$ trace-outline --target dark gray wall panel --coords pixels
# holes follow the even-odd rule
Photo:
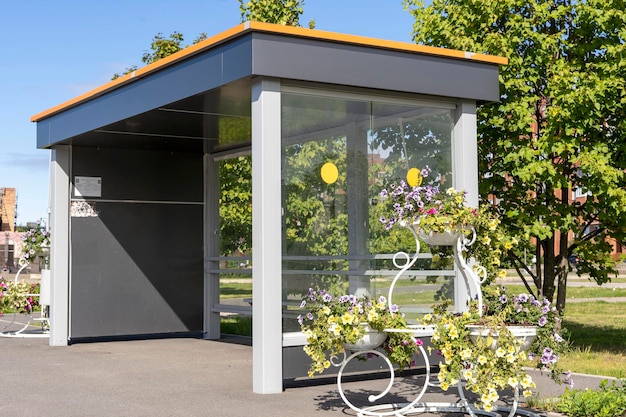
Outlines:
[[[259,75],[350,86],[441,96],[493,101],[499,100],[498,65],[396,51],[384,50],[359,46],[296,38],[287,38],[265,33],[254,33],[253,50],[253,74]]]
[[[72,147],[72,154],[73,161],[71,182],[75,176],[102,177],[102,199],[161,201],[203,202],[203,154],[197,153],[151,151],[129,149]]]
[[[200,332],[203,328],[202,206],[116,203],[95,203],[100,217],[76,217],[71,219],[71,302],[70,339],[186,332]]]
[[[98,217],[71,217],[70,339],[203,331],[203,175],[202,154],[195,154],[117,149],[74,148],[72,150],[72,181],[75,175],[102,177],[102,197],[89,200]]]

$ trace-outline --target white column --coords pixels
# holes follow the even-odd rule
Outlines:
[[[282,301],[281,288],[282,284],[281,245],[281,109],[280,82],[275,80],[259,78],[254,81],[252,88],[252,246],[253,284],[253,392],[263,394],[282,393]]]
[[[478,165],[477,142],[477,133],[476,102],[472,100],[459,100],[455,115],[455,122],[453,130],[452,156],[453,170],[453,185],[455,189],[468,191],[467,201],[469,205],[473,207],[478,207]]]
[[[71,147],[63,145],[53,147],[51,158],[49,186],[50,190],[50,213],[51,247],[50,264],[51,274],[50,297],[50,332],[49,345],[54,346],[64,346],[68,345],[69,329],[69,251],[70,243],[69,239],[70,177],[70,157]]]
[[[476,101],[471,100],[459,100],[454,116],[454,122],[452,146],[453,185],[456,190],[464,190],[468,193],[467,198],[468,205],[472,207],[478,207],[478,168],[477,135]],[[457,269],[455,276],[455,311],[467,311],[468,295],[463,277]]]

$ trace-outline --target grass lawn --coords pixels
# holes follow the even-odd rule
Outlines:
[[[595,302],[573,303],[566,304],[563,326],[568,330],[573,349],[562,362],[564,369],[569,369],[573,372],[583,373],[621,378],[626,378],[626,303],[612,303],[600,301]]]
[[[563,326],[569,331],[568,335],[574,350],[562,359],[563,368],[574,372],[622,378],[626,378],[626,302],[614,303],[596,301],[592,302],[567,302]],[[597,298],[626,297],[626,289],[620,288],[614,289],[595,286],[591,287],[568,287],[568,300],[572,298]],[[435,290],[429,289],[425,291],[398,291],[394,296],[394,302],[403,305],[417,304],[422,305],[434,305]],[[252,296],[252,280],[248,282],[232,282],[226,281],[221,283],[221,298],[246,298]],[[251,319],[247,317],[233,317],[223,319],[223,333],[251,335]],[[377,293],[386,295],[388,287],[384,282],[376,282]],[[413,286],[419,289],[419,284],[406,280],[401,280],[397,288]],[[517,293],[526,291],[523,285],[507,285],[508,288]],[[443,280],[438,280],[439,285]]]

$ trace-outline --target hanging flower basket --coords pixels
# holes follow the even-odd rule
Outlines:
[[[344,348],[350,352],[354,352],[371,350],[375,349],[380,346],[386,341],[387,335],[385,332],[370,328],[368,324],[362,324],[363,327],[365,327],[365,333],[362,338],[355,343],[344,343]]]
[[[458,239],[462,237],[462,233],[452,230],[441,232],[426,232],[420,229],[418,236],[425,243],[430,246],[452,246],[457,243]]]
[[[512,325],[510,326],[506,326],[507,329],[518,342],[520,351],[527,351],[532,345],[537,336],[537,326],[516,326]],[[468,325],[466,326],[470,331],[469,336],[473,343],[476,344],[479,338],[485,338],[490,336],[494,339],[490,346],[491,350],[495,351],[499,345],[499,332],[493,330],[492,328],[481,325]]]

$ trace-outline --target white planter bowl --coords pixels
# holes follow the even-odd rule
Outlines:
[[[507,328],[513,335],[513,336],[521,341],[520,350],[524,351],[528,350],[536,338],[537,334],[537,328],[534,326],[507,326]],[[467,328],[470,329],[470,338],[475,344],[479,337],[486,337],[490,335],[490,331],[494,340],[490,348],[495,351],[498,346],[498,332],[494,332],[487,327],[479,325],[467,325]]]

